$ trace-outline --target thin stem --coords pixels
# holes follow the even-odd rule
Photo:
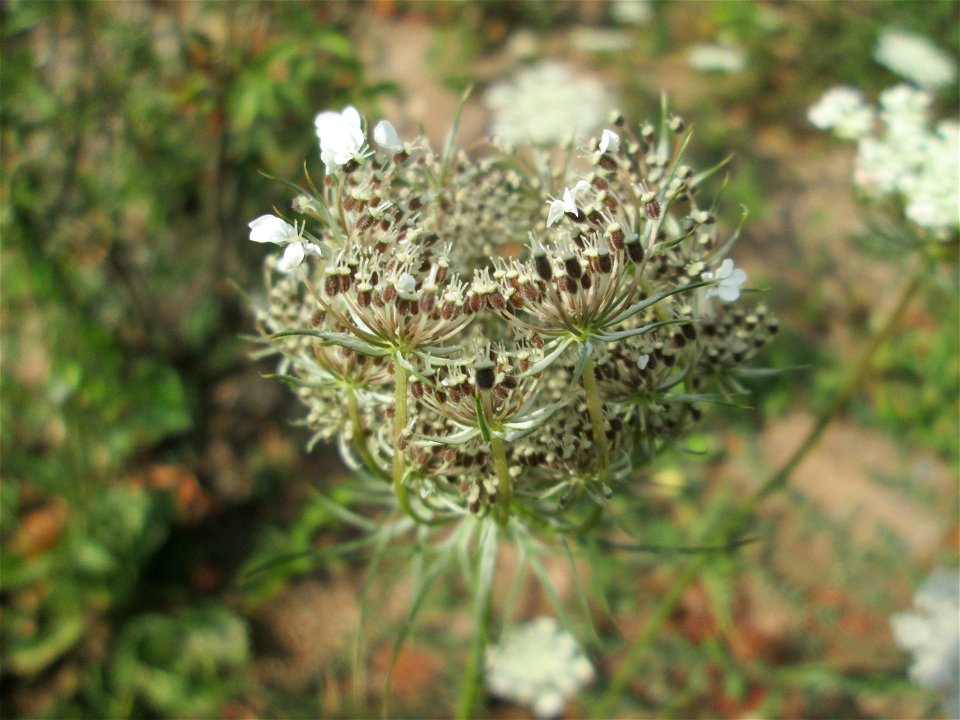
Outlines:
[[[455,717],[459,720],[466,720],[475,716],[476,710],[483,692],[484,669],[486,649],[489,639],[489,633],[492,615],[491,611],[490,592],[485,593],[485,604],[480,625],[476,628],[470,650],[467,670]]]
[[[497,502],[498,512],[498,524],[504,528],[509,518],[512,495],[512,481],[510,477],[503,438],[498,435],[492,435],[490,443],[498,482]]]
[[[367,436],[363,424],[355,391],[350,389],[347,393],[348,410],[353,432],[352,443],[358,455],[366,468],[376,476],[389,482],[391,478],[375,460],[370,452],[367,442]]]
[[[497,522],[500,527],[505,527],[509,517],[513,491],[503,437],[497,433],[502,429],[498,426],[494,428],[495,418],[492,407],[491,393],[488,389],[480,392],[480,403],[486,425],[493,431],[490,435],[490,445],[498,483],[497,498],[498,518]]]
[[[468,720],[475,716],[483,694],[486,650],[489,640],[492,612],[492,594],[496,565],[497,541],[497,533],[494,529],[488,536],[482,536],[477,551],[477,571],[474,603],[474,634],[471,644],[467,669],[463,683],[455,717],[459,720]]]
[[[919,255],[896,303],[878,329],[869,340],[832,401],[785,463],[731,513],[725,517],[712,535],[723,537],[736,532],[766,497],[783,486],[808,452],[814,447],[828,425],[836,417],[863,382],[870,369],[873,357],[882,343],[888,339],[911,301],[921,287],[928,273],[929,263]],[[631,648],[627,657],[614,677],[602,701],[596,709],[594,716],[600,718],[611,717],[617,702],[631,678],[637,675],[642,663],[654,640],[679,604],[687,588],[699,575],[713,556],[709,553],[694,557],[663,598],[654,614]]]
[[[395,378],[395,388],[393,446],[392,477],[393,490],[404,510],[412,517],[416,518],[411,506],[404,481],[404,459],[401,447],[401,437],[407,423],[407,384],[408,374],[406,368],[399,362],[399,358],[395,358],[393,363]]]
[[[585,365],[582,375],[582,381],[586,396],[588,410],[590,417],[594,444],[598,450],[600,475],[603,481],[607,482],[609,478],[609,453],[601,402],[597,386],[594,368],[594,358],[592,354]]]

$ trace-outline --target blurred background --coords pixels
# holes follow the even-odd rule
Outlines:
[[[359,672],[353,672],[365,562],[319,554],[352,534],[320,499],[347,476],[332,447],[306,451],[300,408],[287,388],[262,376],[272,365],[251,360],[249,296],[260,294],[262,248],[247,241],[247,221],[290,203],[290,190],[264,174],[295,181],[320,168],[313,116],[354,103],[370,121],[389,116],[407,138],[421,128],[436,145],[442,141],[463,88],[474,84],[461,127],[462,147],[518,121],[532,138],[555,133],[550,92],[575,89],[600,123],[616,107],[632,122],[658,118],[661,92],[694,128],[691,157],[702,168],[734,155],[720,220],[732,228],[745,205],[751,215],[734,255],[781,320],[781,333],[762,364],[788,371],[752,382],[752,410],[715,409],[691,442],[701,453],[670,452],[659,459],[646,520],[652,543],[682,546],[759,482],[788,455],[836,390],[849,363],[898,293],[905,260],[878,247],[850,182],[855,148],[812,128],[805,113],[829,86],[851,84],[873,98],[900,79],[873,58],[877,36],[890,27],[918,33],[956,59],[960,53],[958,2],[694,2],[503,0],[484,2],[53,2],[9,0],[2,5],[2,160],[2,484],[0,488],[0,709],[4,717],[357,717],[377,713],[393,639],[412,599],[402,566],[386,563],[370,585]],[[622,704],[632,717],[928,717],[938,712],[937,695],[912,684],[888,624],[932,569],[958,563],[958,303],[955,261],[940,264],[854,399],[780,493],[762,505],[754,531],[760,541],[715,561],[686,594]],[[587,610],[577,610],[576,583],[563,556],[545,567],[578,628],[591,615],[601,641],[587,648],[600,679],[566,710],[569,718],[586,715],[681,566],[678,554],[592,557]],[[394,669],[391,715],[433,718],[452,714],[471,628],[465,592],[454,583],[430,595]],[[517,607],[521,618],[554,613],[540,585],[528,584]],[[934,96],[938,116],[957,118],[959,92],[955,81]],[[484,714],[504,718],[529,717],[526,710],[490,701]]]

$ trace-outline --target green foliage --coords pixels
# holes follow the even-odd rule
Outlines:
[[[2,187],[3,353],[0,440],[3,458],[3,672],[40,696],[56,673],[68,670],[77,681],[51,693],[42,706],[75,716],[214,715],[248,660],[245,622],[221,606],[184,611],[172,617],[143,613],[142,604],[158,602],[151,574],[163,544],[191,514],[174,487],[160,490],[138,474],[143,463],[190,463],[205,428],[211,379],[239,362],[240,302],[225,281],[242,275],[247,220],[286,194],[257,174],[265,166],[294,175],[303,157],[317,155],[309,120],[318,109],[382,92],[364,84],[360,61],[334,8],[305,5],[193,3],[166,5],[13,1],[2,12]],[[176,604],[190,603],[190,594],[177,593]]]
[[[139,716],[145,711],[164,717],[212,716],[224,701],[242,689],[244,684],[243,672],[249,657],[249,644],[245,622],[223,606],[207,606],[184,612],[174,617],[143,613],[120,631],[109,669],[110,707],[112,717]]]

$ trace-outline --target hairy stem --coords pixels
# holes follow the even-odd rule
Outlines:
[[[609,480],[609,452],[600,396],[597,386],[594,367],[594,358],[591,354],[585,365],[582,375],[582,381],[585,392],[591,424],[594,443],[598,452],[600,476],[605,483]]]
[[[876,351],[892,334],[907,307],[927,277],[930,267],[924,257],[918,257],[897,301],[881,325],[869,340],[828,407],[822,412],[813,426],[786,462],[732,512],[726,516],[710,535],[712,539],[728,537],[737,531],[752,514],[763,499],[786,484],[791,474],[817,442],[829,424],[840,412],[863,382],[869,371]],[[629,680],[640,672],[641,665],[657,636],[681,601],[686,590],[699,576],[711,558],[712,554],[701,554],[692,560],[661,601],[655,613],[634,643],[620,668],[612,680],[602,701],[595,710],[594,717],[603,718],[612,716]]]

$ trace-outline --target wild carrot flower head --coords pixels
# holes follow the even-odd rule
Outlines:
[[[268,215],[251,222],[251,239],[296,249],[265,262],[269,298],[257,316],[268,348],[280,354],[279,374],[297,390],[316,438],[336,439],[348,463],[383,484],[383,492],[416,522],[434,525],[471,515],[495,518],[499,527],[578,533],[601,513],[615,492],[633,492],[635,474],[664,444],[682,435],[711,401],[742,391],[736,375],[778,329],[768,310],[745,303],[745,275],[727,256],[738,231],[723,233],[712,204],[701,200],[702,185],[713,171],[698,172],[685,160],[689,135],[681,118],[664,112],[660,120],[631,127],[620,117],[580,146],[577,161],[551,169],[520,152],[505,154],[497,143],[473,157],[451,147],[437,154],[422,137],[406,143],[389,121],[376,123],[369,148],[359,113],[350,107],[317,115],[316,126],[326,175],[319,184],[311,180],[293,202],[296,224]]]

